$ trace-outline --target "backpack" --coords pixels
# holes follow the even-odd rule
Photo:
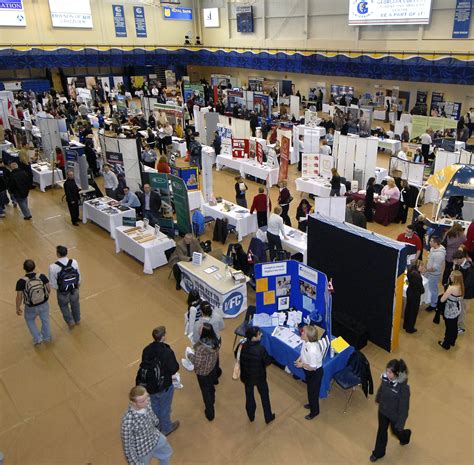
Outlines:
[[[56,263],[61,269],[57,276],[57,280],[58,290],[61,292],[68,292],[78,288],[79,282],[79,273],[77,269],[72,266],[73,260],[69,259],[66,265],[65,265],[58,261]]]
[[[35,275],[34,277],[30,278],[25,278],[25,288],[23,291],[26,306],[35,306],[39,305],[43,303],[48,299],[49,295],[47,289],[45,285],[39,276]]]
[[[146,388],[147,392],[150,394],[154,394],[159,392],[163,390],[164,384],[164,372],[161,366],[160,358],[154,358],[149,360],[143,360],[141,363],[137,373],[136,380],[136,385],[140,385]]]

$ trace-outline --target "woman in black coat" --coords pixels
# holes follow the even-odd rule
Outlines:
[[[423,284],[422,278],[417,265],[411,265],[408,269],[407,275],[408,281],[408,286],[406,294],[406,300],[403,329],[408,333],[415,333],[417,330],[415,326],[421,300],[421,296],[425,291]]]
[[[264,417],[267,424],[275,419],[275,415],[272,411],[270,402],[268,385],[266,378],[266,368],[272,361],[266,350],[260,343],[262,336],[262,331],[257,327],[253,326],[246,329],[246,339],[237,350],[237,358],[240,347],[240,363],[241,371],[240,380],[245,384],[246,410],[249,419],[252,423],[255,419],[256,404],[254,394],[254,389],[256,386],[260,395],[264,412]]]
[[[389,424],[394,435],[399,439],[400,445],[406,445],[410,442],[411,434],[411,430],[404,428],[408,416],[409,410],[410,389],[407,383],[407,377],[408,371],[405,362],[402,360],[393,359],[387,365],[386,370],[382,376],[382,381],[376,396],[376,401],[379,405],[378,416],[378,429],[375,447],[369,459],[373,463],[385,455],[388,438],[388,430]]]
[[[368,222],[372,222],[373,220],[374,195],[375,191],[374,186],[375,182],[375,178],[371,177],[368,181],[366,189],[365,206],[365,215]]]

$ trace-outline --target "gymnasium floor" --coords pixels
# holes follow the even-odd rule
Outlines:
[[[186,309],[184,291],[176,291],[167,267],[157,269],[151,277],[142,273],[142,265],[124,253],[116,254],[114,242],[106,231],[91,223],[76,228],[71,226],[62,190],[48,190],[45,194],[36,189],[29,195],[33,221],[27,223],[13,207],[7,207],[7,218],[0,220],[0,448],[5,454],[5,465],[125,465],[120,440],[120,420],[127,407],[127,392],[133,385],[141,350],[150,340],[153,327],[164,324],[168,330],[168,340],[180,360],[189,340],[183,335],[183,315]],[[374,443],[377,425],[377,408],[372,396],[367,401],[360,390],[355,393],[347,413],[343,413],[347,393],[334,386],[328,398],[321,401],[321,414],[313,421],[304,420],[305,385],[273,365],[268,370],[270,394],[276,419],[269,427],[265,425],[259,403],[256,421],[250,424],[245,414],[243,384],[231,380],[233,331],[244,316],[226,321],[221,352],[221,365],[224,372],[216,394],[216,419],[210,424],[204,417],[201,396],[194,374],[181,369],[184,390],[174,392],[173,419],[181,420],[181,427],[168,438],[174,450],[173,464],[194,465],[200,464],[265,465],[288,464],[366,464]],[[432,324],[432,315],[420,310],[417,334],[409,335],[401,332],[399,349],[392,355],[369,343],[363,351],[370,360],[375,385],[387,361],[393,357],[402,357],[408,363],[412,396],[408,427],[413,430],[412,443],[402,448],[391,438],[383,464],[438,465],[469,465],[473,463],[473,333],[471,308],[467,318],[467,332],[459,338],[455,349],[445,353],[437,344],[443,333],[443,327]],[[34,348],[23,318],[15,315],[15,282],[22,274],[22,264],[25,258],[35,259],[39,272],[47,272],[47,266],[55,260],[55,247],[58,243],[65,245],[79,262],[83,278],[81,289],[82,325],[70,332],[62,318],[54,296],[50,299],[53,343]],[[234,198],[234,172],[226,170],[215,174],[215,194],[230,200]],[[404,229],[402,225],[381,226],[373,223],[369,228],[393,238]],[[299,197],[290,181],[289,186],[295,198],[290,213],[293,221]],[[258,185],[249,181],[249,201],[256,192]],[[388,166],[388,157],[380,154],[377,166]],[[290,179],[296,179],[296,166],[291,166]],[[271,193],[272,200],[276,202],[277,190],[274,186]]]

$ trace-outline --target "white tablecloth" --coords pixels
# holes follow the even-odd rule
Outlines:
[[[115,240],[116,246],[116,254],[123,250],[144,264],[143,271],[146,274],[153,274],[153,269],[157,268],[166,264],[167,262],[165,251],[174,247],[176,243],[161,232],[154,240],[142,243],[138,243],[128,235],[123,232],[131,227],[129,226],[120,226],[116,228]],[[155,228],[149,226],[144,234],[155,233]],[[138,220],[137,226],[143,227],[143,222]]]
[[[249,210],[227,201],[223,201],[215,206],[212,206],[207,203],[203,204],[202,211],[204,216],[210,216],[214,218],[227,219],[230,225],[236,226],[239,242],[244,237],[252,233],[256,232],[258,227],[256,214],[250,214]],[[232,205],[232,208],[230,212],[223,211],[223,206],[224,202]],[[235,211],[245,210],[248,212],[242,214]]]
[[[46,187],[53,185],[53,172],[49,166],[47,167],[44,165],[32,164],[31,167],[32,167],[33,181],[34,183],[39,185],[41,191],[45,192]],[[54,174],[54,183],[58,182],[63,180],[63,174],[59,169],[55,169]]]
[[[193,210],[200,209],[204,203],[204,199],[201,191],[197,191],[188,191],[188,195],[189,207],[191,211]]]
[[[122,225],[122,218],[125,217],[136,218],[136,213],[135,209],[131,209],[113,214],[107,214],[95,206],[90,204],[91,201],[86,201],[83,205],[83,223],[87,223],[88,219],[110,232],[111,237],[115,239],[116,228]],[[94,199],[93,202],[101,199]]]
[[[296,190],[300,192],[304,192],[315,195],[321,197],[329,197],[331,189],[330,185],[329,180],[320,178],[314,178],[316,179],[308,178],[305,179],[301,178],[297,178],[295,182],[296,184]],[[342,190],[342,183],[341,188]]]
[[[426,277],[422,276],[423,286],[424,286],[425,292],[422,294],[420,303],[423,304],[430,304],[431,302],[431,294],[430,290],[428,286],[428,280]],[[405,279],[403,290],[403,297],[406,298],[406,293],[408,286],[408,282],[406,276]]]
[[[461,149],[465,149],[466,145],[466,143],[461,141],[455,141],[455,149],[456,151],[460,151]]]
[[[300,252],[303,256],[303,262],[307,265],[307,234],[294,228],[284,225],[286,236],[287,234],[288,239],[281,238],[282,245],[285,250],[289,250],[291,252]],[[293,237],[288,236],[289,233],[293,233]]]
[[[279,167],[271,168],[259,164],[255,161],[246,159],[236,159],[229,155],[222,154],[217,156],[216,161],[216,169],[219,170],[225,166],[240,172],[242,176],[251,175],[258,179],[266,180],[269,177],[270,187],[278,183]]]
[[[385,149],[391,151],[392,155],[397,155],[398,153],[401,149],[401,141],[396,140],[392,139],[379,139],[378,145],[379,149]]]
[[[186,148],[186,144],[185,140],[182,140],[176,137],[172,137],[172,142],[173,150],[179,153],[181,158],[185,158],[186,156],[187,149]]]
[[[375,172],[376,184],[381,184],[384,179],[388,176],[388,170],[384,168],[376,167]]]

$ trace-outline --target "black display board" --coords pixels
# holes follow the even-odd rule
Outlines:
[[[369,340],[387,351],[391,351],[391,345],[396,276],[396,272],[398,265],[398,250],[368,239],[343,228],[339,228],[313,218],[309,216],[308,245],[308,265],[326,274],[328,279],[332,278],[335,291],[333,295],[333,321],[338,315],[351,317],[367,328]]]

